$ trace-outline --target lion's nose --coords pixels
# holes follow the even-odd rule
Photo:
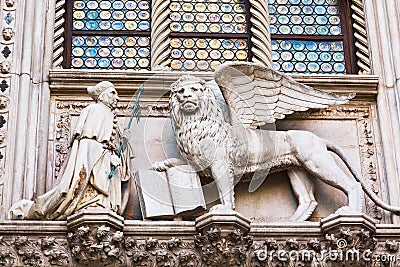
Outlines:
[[[192,94],[191,90],[185,89],[183,93],[183,96],[186,97],[191,97],[192,95]]]

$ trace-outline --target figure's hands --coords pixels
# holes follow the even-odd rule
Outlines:
[[[127,129],[124,129],[122,137],[123,139],[124,137],[125,141],[128,141],[131,134],[131,130],[126,128]]]
[[[112,163],[110,164],[116,167],[120,166],[122,163],[120,158],[116,155],[111,155],[110,162]]]

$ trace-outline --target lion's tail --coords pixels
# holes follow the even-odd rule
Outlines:
[[[396,214],[396,215],[400,215],[400,207],[393,206],[386,203],[377,196],[368,185],[367,183],[360,172],[350,164],[350,161],[343,150],[337,145],[327,140],[325,140],[327,148],[331,151],[335,153],[340,157],[354,177],[361,185],[364,191],[368,196],[371,200],[373,200],[376,204],[384,209],[392,212]]]

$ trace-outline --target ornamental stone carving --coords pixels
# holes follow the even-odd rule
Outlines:
[[[2,28],[2,33],[4,40],[9,41],[15,36],[15,32],[13,27],[7,26]]]
[[[9,99],[6,95],[0,94],[0,110],[6,110],[8,106],[10,100]]]
[[[247,254],[253,242],[253,236],[245,235],[238,229],[236,229],[225,235],[219,228],[211,228],[203,234],[199,234],[195,236],[195,246],[200,252],[203,263],[207,266],[243,266],[247,257]]]
[[[14,6],[15,2],[15,0],[5,0],[5,2],[6,6],[10,8]]]
[[[123,238],[123,233],[119,231],[111,231],[109,226],[101,226],[96,228],[92,228],[84,226],[80,226],[76,231],[68,233],[68,242],[71,253],[76,263],[80,266],[112,266],[117,263],[124,264],[124,259],[122,254]]]
[[[6,74],[10,73],[11,65],[10,61],[6,60],[5,60],[1,62],[0,63],[0,69],[1,73]]]

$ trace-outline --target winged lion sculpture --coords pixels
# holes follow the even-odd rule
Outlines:
[[[282,131],[268,130],[268,125],[296,111],[305,111],[311,108],[325,108],[329,106],[343,104],[353,98],[355,94],[334,94],[317,90],[297,82],[291,78],[264,66],[253,63],[229,63],[221,65],[216,71],[214,77],[215,83],[211,83],[189,75],[185,75],[171,85],[170,106],[171,120],[178,147],[183,157],[203,175],[212,177],[217,187],[221,203],[212,209],[225,208],[234,209],[234,184],[240,180],[251,179],[250,188],[254,190],[268,173],[286,170],[299,205],[289,220],[296,221],[303,221],[309,218],[317,206],[312,187],[309,182],[310,177],[314,177],[344,192],[348,198],[348,205],[339,209],[336,213],[362,213],[364,191],[377,205],[398,215],[400,208],[389,205],[377,197],[340,147],[309,132],[296,130]],[[164,161],[155,163],[152,168],[160,171],[183,163],[180,159],[168,159]],[[341,159],[352,175],[351,180],[337,164],[332,154],[336,154]],[[216,97],[219,89],[226,104],[222,106]]]

